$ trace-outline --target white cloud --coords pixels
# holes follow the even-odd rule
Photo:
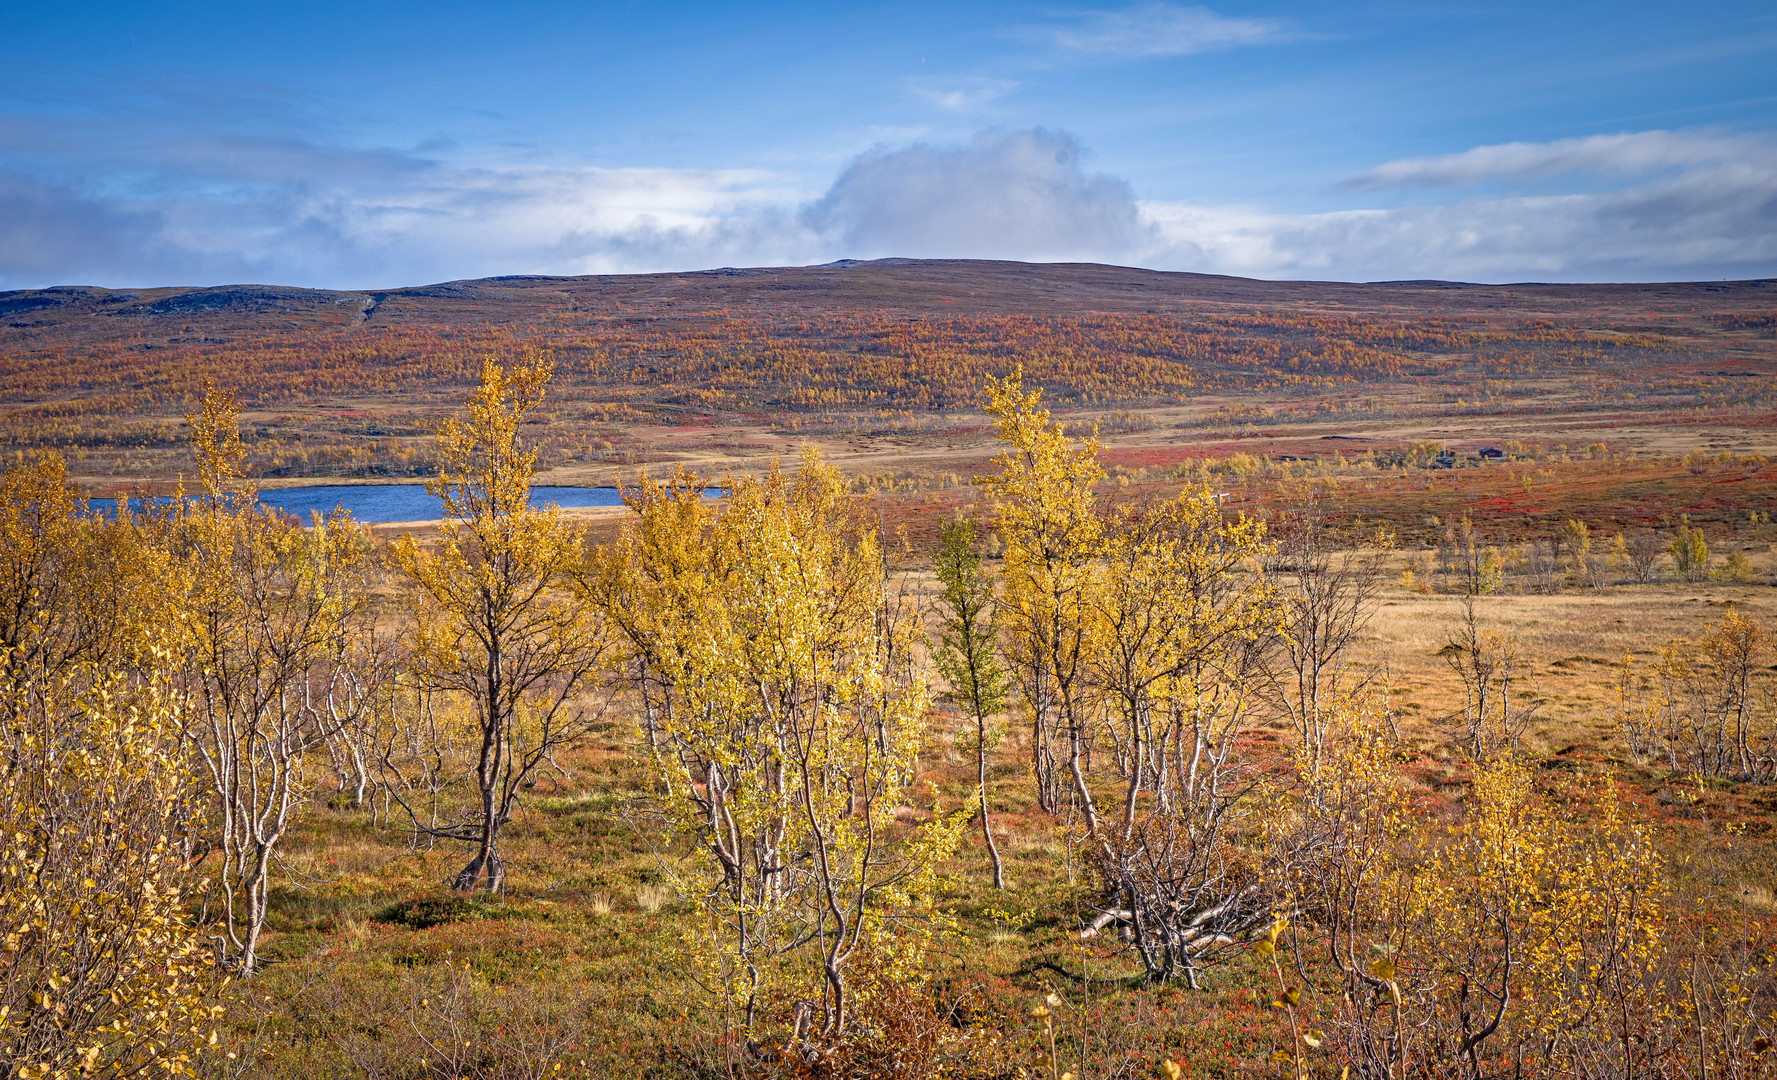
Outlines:
[[[1731,135],[1714,132],[1652,131],[1541,142],[1480,146],[1458,154],[1387,162],[1347,182],[1346,186],[1370,190],[1462,187],[1494,182],[1507,190],[1439,205],[1413,205],[1312,214],[1278,214],[1258,208],[1176,203],[1144,203],[1143,213],[1165,240],[1140,258],[1148,265],[1258,276],[1361,280],[1423,278],[1478,280],[1634,281],[1767,276],[1777,272],[1777,141],[1767,134]],[[1618,177],[1613,190],[1575,180],[1564,194],[1513,193],[1510,185],[1597,172]]]
[[[1064,50],[1090,54],[1138,58],[1178,56],[1280,40],[1286,36],[1286,25],[1275,19],[1224,16],[1204,7],[1151,2],[1116,10],[1098,10],[1075,13],[1065,24],[1026,28],[1024,36],[1044,40]]]
[[[1337,279],[1656,280],[1767,276],[1777,273],[1777,170],[1768,136],[1656,132],[1475,151],[1370,171],[1392,183],[1472,183],[1612,168],[1629,179],[1610,190],[1475,195],[1446,203],[1293,214],[1256,206],[1137,200],[1125,180],[1084,168],[1079,144],[1064,132],[985,131],[962,143],[898,140],[854,157],[823,193],[763,170],[454,165],[399,152],[343,150],[308,144],[237,141],[216,156],[165,146],[132,186],[99,168],[106,184],[82,184],[77,169],[0,171],[0,289],[77,283],[125,286],[251,282],[363,288],[515,273],[582,274],[821,262],[840,257],[910,256],[1106,262],[1254,276]]]
[[[16,174],[0,174],[0,288],[73,282],[127,285],[256,281],[285,284],[379,287],[502,273],[598,273],[671,269],[724,253],[741,260],[799,261],[809,239],[788,211],[811,196],[773,174],[752,170],[433,167],[371,181],[352,176],[332,185],[307,177],[282,185],[199,177],[170,194],[110,198]]]
[[[1492,180],[1543,177],[1584,172],[1633,173],[1741,160],[1768,168],[1777,166],[1777,145],[1768,136],[1741,136],[1655,130],[1643,132],[1580,137],[1538,143],[1516,142],[1476,147],[1460,153],[1387,162],[1347,181],[1347,186],[1363,189],[1414,187],[1460,187]]]
[[[1317,214],[1276,214],[1259,209],[1177,203],[1145,203],[1141,209],[1163,240],[1139,257],[1143,265],[1271,278],[1362,280],[1429,278],[1480,281],[1634,281],[1764,277],[1777,273],[1777,173],[1737,166],[1701,169],[1617,192],[1468,199],[1445,205],[1342,211]]]
[[[1014,81],[978,76],[931,76],[908,79],[908,91],[916,98],[944,111],[959,113],[973,112],[1017,88],[1019,84]]]
[[[1150,240],[1128,183],[1118,178],[1083,171],[1077,142],[1063,134],[1036,129],[1016,132],[982,132],[967,144],[944,146],[925,144],[874,151],[851,163],[822,198],[805,208],[801,218],[812,230],[856,256],[903,255],[1044,260],[1113,259]]]

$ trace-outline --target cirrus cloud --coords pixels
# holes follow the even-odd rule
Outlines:
[[[1223,16],[1205,7],[1152,2],[1115,10],[1080,11],[1053,25],[1022,28],[1020,36],[1047,43],[1069,52],[1135,59],[1178,56],[1282,40],[1288,36],[1285,24],[1275,19]]]
[[[1629,173],[1721,163],[1744,162],[1768,169],[1777,166],[1777,142],[1764,135],[1735,135],[1658,130],[1642,132],[1578,137],[1539,143],[1516,142],[1475,147],[1459,153],[1393,161],[1378,166],[1346,181],[1348,187],[1373,190],[1412,187],[1461,187],[1494,180],[1545,177],[1582,172]]]
[[[914,97],[942,110],[957,113],[973,112],[1016,89],[1019,85],[1016,81],[980,76],[932,76],[908,79],[907,89]]]

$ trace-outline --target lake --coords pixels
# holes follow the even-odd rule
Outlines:
[[[269,489],[258,492],[258,502],[308,520],[311,512],[330,513],[337,506],[349,511],[355,520],[368,524],[434,520],[442,517],[441,503],[420,484],[390,485],[327,485]],[[616,487],[533,486],[529,503],[538,507],[552,504],[565,508],[608,507],[622,505]],[[114,499],[90,499],[91,508],[111,513],[115,508]],[[705,497],[716,498],[723,492],[712,488]]]

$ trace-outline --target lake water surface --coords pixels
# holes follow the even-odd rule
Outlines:
[[[312,511],[325,515],[340,507],[350,512],[355,520],[368,524],[436,520],[442,516],[440,501],[418,484],[391,485],[323,485],[262,490],[258,494],[258,502],[308,520]],[[609,507],[622,505],[616,487],[533,486],[529,503],[538,507],[552,504],[564,508]],[[93,499],[89,506],[107,512],[115,510],[115,499]],[[722,492],[711,489],[706,497],[719,497]]]

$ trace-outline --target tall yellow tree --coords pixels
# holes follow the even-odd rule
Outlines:
[[[414,816],[415,829],[473,845],[473,855],[454,880],[455,888],[499,890],[505,880],[498,839],[527,780],[560,749],[586,733],[601,714],[600,699],[590,695],[604,667],[610,636],[596,608],[575,602],[565,591],[569,572],[579,563],[583,536],[556,508],[529,506],[537,452],[525,445],[520,428],[541,402],[553,368],[547,357],[533,354],[508,370],[490,359],[484,363],[481,382],[462,416],[449,418],[438,435],[440,472],[426,487],[442,501],[445,518],[437,544],[423,544],[409,534],[392,545],[393,560],[418,587],[420,606],[412,644],[416,676],[428,690],[460,696],[474,710],[479,731],[472,782],[475,801],[468,814],[451,824],[422,826]]]
[[[1270,913],[1256,861],[1238,847],[1236,832],[1251,823],[1237,740],[1248,721],[1262,644],[1282,623],[1275,592],[1257,571],[1258,560],[1270,552],[1262,523],[1227,516],[1209,491],[1190,491],[1160,505],[1103,506],[1092,488],[1102,476],[1096,441],[1074,442],[1015,374],[987,385],[987,408],[1007,449],[995,460],[1000,470],[987,478],[1005,548],[1002,609],[1007,651],[1033,717],[1040,794],[1052,781],[1041,755],[1051,730],[1066,740],[1054,768],[1065,775],[1083,819],[1083,835],[1100,913],[1087,932],[1117,921],[1153,980],[1184,978],[1194,983],[1203,961]],[[1113,824],[1096,805],[1086,750],[1104,744],[1123,781],[1122,807]]]
[[[938,866],[954,848],[969,817],[967,810],[917,826],[900,821],[925,733],[930,691],[914,649],[919,634],[912,613],[897,607],[875,537],[852,514],[842,478],[809,451],[796,474],[732,479],[726,508],[713,513],[690,482],[646,483],[626,495],[634,515],[617,547],[593,560],[584,587],[623,629],[633,685],[646,702],[662,822],[707,856],[690,865],[665,861],[681,892],[704,904],[707,932],[689,943],[695,970],[738,1001],[750,1022],[788,960],[805,948],[818,950],[825,1032],[842,1034],[848,1015],[847,965],[860,950],[872,951],[895,975],[912,975],[937,914],[932,906]]]
[[[211,805],[212,893],[222,955],[231,969],[250,976],[258,967],[258,945],[269,906],[275,857],[312,788],[308,756],[322,749],[357,702],[363,658],[355,648],[372,627],[370,543],[362,529],[341,513],[306,527],[260,505],[242,471],[237,407],[229,396],[211,387],[199,411],[189,417],[204,494],[179,502],[157,525],[159,544],[172,560],[163,588],[180,613],[169,632],[170,659],[189,706],[177,713]]]
[[[1134,829],[1139,792],[1151,791],[1161,812],[1170,812],[1176,802],[1189,802],[1200,778],[1195,772],[1226,757],[1252,708],[1249,685],[1255,674],[1260,642],[1280,625],[1279,596],[1269,583],[1250,571],[1252,563],[1270,551],[1262,521],[1226,518],[1212,493],[1192,490],[1157,506],[1121,509],[1108,517],[1102,543],[1102,571],[1089,596],[1088,612],[1093,624],[1086,675],[1108,700],[1113,721],[1111,735],[1125,783],[1121,827],[1126,838]]]
[[[1040,390],[1024,390],[1021,367],[1008,377],[987,382],[985,407],[1005,448],[993,461],[999,470],[982,481],[991,494],[1004,549],[1002,615],[1011,667],[1031,715],[1033,767],[1041,806],[1054,812],[1065,784],[1091,827],[1096,827],[1098,812],[1086,780],[1083,763],[1092,705],[1084,667],[1093,648],[1089,611],[1103,529],[1092,485],[1105,475],[1097,460],[1099,444],[1092,438],[1076,443],[1040,404]]]
[[[1259,812],[1239,738],[1253,720],[1255,679],[1264,641],[1282,623],[1276,593],[1253,565],[1269,551],[1262,522],[1226,517],[1212,494],[1200,489],[1156,506],[1122,508],[1106,517],[1098,585],[1090,592],[1087,679],[1107,703],[1105,730],[1123,780],[1122,811],[1114,828],[1108,820],[1087,835],[1085,853],[1096,883],[1098,915],[1091,929],[1118,921],[1151,981],[1182,978],[1195,987],[1199,969],[1227,953],[1230,942],[1271,917],[1273,899],[1264,880],[1262,858],[1248,841]]]

